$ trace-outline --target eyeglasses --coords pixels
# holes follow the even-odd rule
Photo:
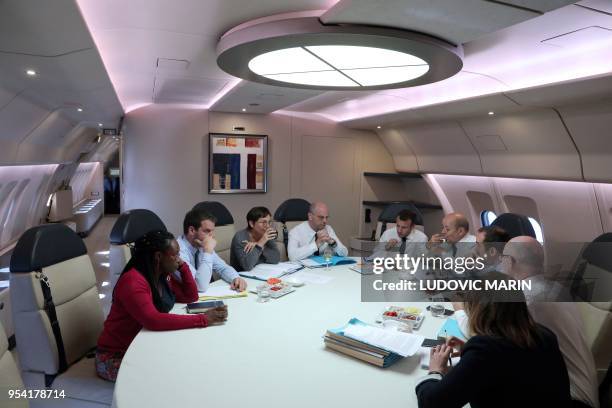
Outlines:
[[[273,226],[274,224],[274,222],[273,221],[263,220],[259,220],[261,221],[257,221],[257,223],[262,225],[263,226]]]

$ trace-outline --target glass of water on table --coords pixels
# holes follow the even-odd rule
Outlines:
[[[329,245],[326,245],[323,251],[323,256],[326,266],[326,271],[328,271],[329,270],[330,262],[333,256],[334,251],[333,250]]]

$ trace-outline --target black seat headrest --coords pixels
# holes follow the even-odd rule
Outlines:
[[[612,233],[604,233],[588,244],[581,257],[588,262],[588,263],[608,271],[612,272],[612,250]]]
[[[113,227],[110,234],[110,243],[116,245],[122,245],[134,242],[148,232],[159,230],[166,231],[166,227],[162,220],[153,212],[147,209],[134,209],[125,212],[120,215]]]
[[[285,201],[278,207],[274,214],[274,219],[281,222],[296,221],[304,221],[308,219],[308,214],[310,206],[309,202],[303,199],[299,198],[293,198]]]
[[[410,203],[392,203],[385,207],[377,220],[383,223],[395,223],[397,216],[399,212],[406,209],[412,211],[416,215],[414,224],[419,225],[424,225],[422,214],[414,204]]]
[[[64,224],[46,224],[31,228],[25,232],[19,239],[12,253],[10,263],[10,273],[22,273],[36,271],[40,270],[45,267],[52,265],[87,254],[87,249],[82,239],[72,230]]]
[[[511,213],[503,213],[496,218],[491,224],[491,226],[496,226],[502,228],[507,232],[511,239],[520,236],[530,236],[534,238],[537,238],[533,227],[527,216]]]
[[[197,204],[193,207],[193,210],[203,210],[208,212],[215,216],[217,220],[216,226],[221,226],[234,224],[234,220],[230,212],[224,205],[219,202],[213,201],[205,201]]]

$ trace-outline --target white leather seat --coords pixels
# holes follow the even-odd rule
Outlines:
[[[109,265],[110,263],[111,286],[113,289],[125,266],[131,257],[130,245],[149,231],[161,230],[166,231],[166,227],[159,217],[151,211],[146,209],[133,209],[125,212],[121,214],[114,224],[110,234]]]
[[[24,385],[18,368],[12,354],[8,349],[9,346],[7,336],[1,324],[0,325],[0,389],[3,393],[10,389],[23,389]],[[28,407],[28,401],[9,400],[6,395],[3,395],[1,399],[3,407]]]
[[[24,233],[18,242],[12,255],[10,283],[17,348],[25,385],[31,388],[44,388],[48,385],[51,389],[66,390],[66,399],[64,405],[71,403],[75,406],[98,406],[111,404],[114,384],[96,377],[93,358],[86,357],[95,347],[103,325],[104,318],[99,299],[94,271],[86,249],[80,237],[63,224],[49,224],[32,228]],[[43,286],[47,278],[57,318],[59,338],[53,330],[51,314],[46,306]],[[60,351],[62,343],[65,351],[66,370],[61,372],[62,355]]]
[[[610,363],[612,362],[612,302],[595,302],[591,303],[585,302],[577,303],[584,322],[588,344],[594,357],[596,369],[597,369],[598,380],[601,382],[607,371]]]
[[[601,382],[612,361],[612,300],[609,295],[612,291],[612,233],[604,233],[587,245],[581,254],[577,269],[573,279],[572,290],[575,297],[586,301],[578,304],[584,321],[588,342],[594,357],[598,378]]]
[[[215,251],[225,262],[229,264],[230,262],[231,243],[234,236],[236,232],[236,227],[233,224],[229,225],[215,226],[215,237],[217,244]]]

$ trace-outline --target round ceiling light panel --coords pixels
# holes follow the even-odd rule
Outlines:
[[[348,25],[323,25],[317,17],[298,17],[272,21],[246,23],[226,33],[219,41],[217,62],[221,69],[234,76],[260,83],[286,87],[321,90],[372,90],[411,87],[435,82],[451,77],[462,69],[462,48],[423,34],[388,28]]]

